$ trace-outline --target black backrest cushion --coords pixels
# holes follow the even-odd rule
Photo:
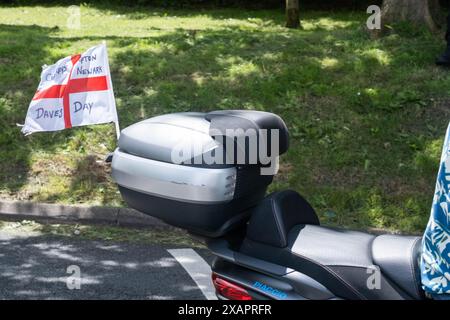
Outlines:
[[[287,234],[293,226],[300,224],[307,224],[320,225],[319,220],[314,210],[308,202],[303,197],[293,190],[286,190],[273,193],[268,196],[256,207],[252,209],[251,216],[247,229],[247,238],[253,241],[259,242],[273,246],[283,248],[287,246]]]
[[[234,146],[248,154],[249,149],[248,142],[251,135],[256,135],[257,141],[264,142],[268,150],[271,151],[271,130],[278,130],[278,152],[277,156],[287,152],[289,145],[289,135],[287,127],[283,120],[277,115],[267,112],[251,110],[223,110],[206,113],[205,119],[210,121],[210,135],[216,139],[220,138],[222,143],[229,139],[237,144],[244,143],[244,145]],[[267,130],[267,136],[262,136],[259,130],[263,129]],[[231,136],[227,133],[227,129],[236,130],[240,129],[240,131],[234,131]],[[243,137],[245,140],[238,139]],[[258,142],[258,147],[261,145]]]

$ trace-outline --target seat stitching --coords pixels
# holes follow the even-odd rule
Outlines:
[[[360,294],[353,286],[340,276],[331,269],[324,265],[323,265],[320,263],[307,257],[296,253],[292,251],[289,251],[293,254],[299,257],[309,261],[316,264],[320,267],[324,269],[336,277],[337,281],[338,280],[346,286],[358,296],[362,299],[367,299],[364,295]]]

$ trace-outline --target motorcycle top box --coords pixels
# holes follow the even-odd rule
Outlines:
[[[209,237],[218,237],[247,221],[249,216],[249,210],[263,199],[276,171],[278,156],[288,150],[288,131],[282,119],[276,115],[259,111],[229,110],[204,113],[187,112],[163,115],[141,121],[122,130],[112,161],[112,176],[118,185],[122,196],[129,206],[144,213],[161,219],[169,224]]]

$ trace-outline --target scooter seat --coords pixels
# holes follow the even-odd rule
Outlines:
[[[254,209],[247,227],[247,233],[240,249],[242,253],[298,271],[314,279],[326,287],[338,297],[348,299],[423,299],[423,293],[419,287],[418,263],[420,237],[414,237],[387,235],[378,236],[367,233],[322,227],[313,209],[304,198],[294,191],[286,190],[269,195]]]
[[[354,231],[334,229],[315,225],[296,225],[287,233],[287,246],[283,248],[273,247],[247,238],[241,248],[241,252],[288,267],[305,274],[313,278],[322,284],[339,297],[347,299],[402,299],[422,299],[422,294],[419,287],[420,276],[418,279],[418,245],[420,238],[414,237],[390,236],[375,236],[370,234]]]
[[[421,237],[389,235],[382,235],[375,238],[372,245],[372,254],[373,260],[380,268],[382,272],[402,289],[414,298],[419,299],[423,297],[423,292],[420,286],[420,273],[419,262],[421,250]]]
[[[291,250],[293,254],[311,259],[331,268],[351,283],[358,282],[359,269],[363,268],[366,273],[363,277],[363,285],[367,285],[370,276],[375,270],[372,266],[378,266],[386,281],[386,290],[390,284],[396,292],[402,291],[414,299],[419,299],[423,296],[420,287],[420,271],[418,262],[420,250],[420,237],[392,235],[384,235],[376,236],[365,233],[339,229],[334,229],[317,226],[295,226],[290,234]],[[373,284],[376,288],[376,279],[373,277]]]

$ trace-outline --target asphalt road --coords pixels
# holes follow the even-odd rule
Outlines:
[[[0,231],[0,299],[206,299],[196,283],[177,260],[166,250],[175,248],[147,244],[106,242],[85,240],[69,237],[58,237],[46,235],[14,235]],[[197,249],[195,250],[209,265],[212,259],[206,250]],[[199,275],[207,277],[210,275]]]

